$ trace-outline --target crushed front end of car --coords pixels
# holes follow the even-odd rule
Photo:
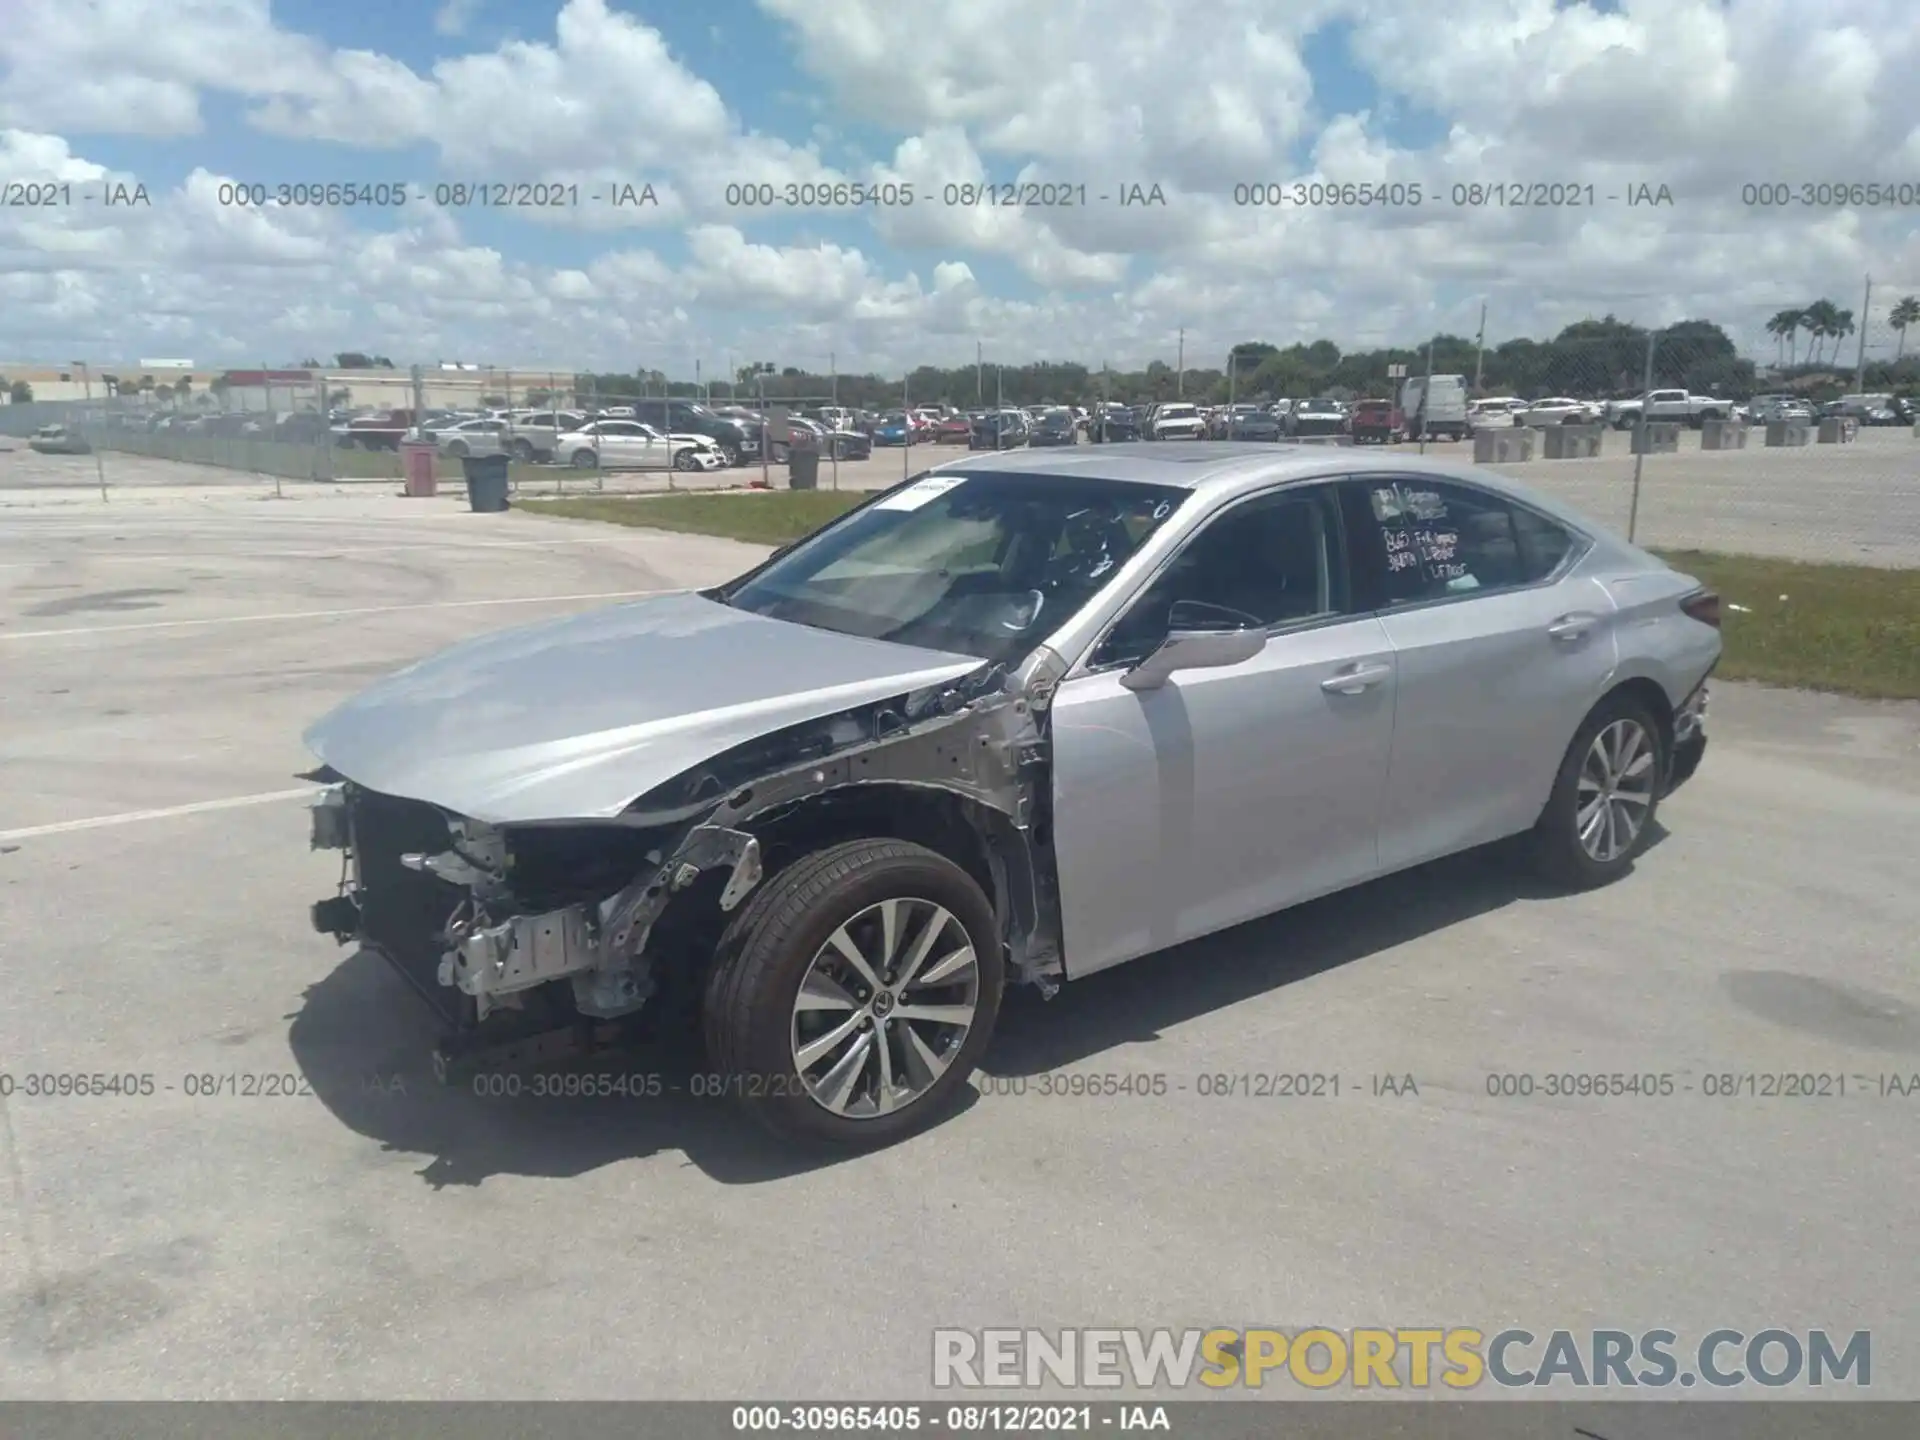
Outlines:
[[[976,675],[794,725],[722,752],[635,799],[618,817],[516,824],[486,824],[422,801],[381,793],[323,766],[312,778],[328,782],[312,804],[311,846],[343,857],[337,893],[312,906],[313,929],[381,957],[427,1002],[442,1024],[434,1065],[444,1080],[474,1064],[556,1060],[611,1046],[696,1033],[702,988],[727,927],[767,873],[835,837],[880,832],[921,839],[966,862],[998,907],[1012,972],[1051,994],[1060,973],[1056,879],[1044,836],[1047,754],[1041,726],[1054,673],[1036,678],[989,667]]]

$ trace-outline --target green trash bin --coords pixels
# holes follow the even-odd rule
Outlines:
[[[789,452],[788,458],[789,478],[789,489],[797,491],[804,490],[810,491],[818,489],[819,452],[811,447],[804,448],[794,447]]]
[[[509,457],[505,455],[462,456],[470,509],[474,512],[487,513],[503,512],[509,509]]]

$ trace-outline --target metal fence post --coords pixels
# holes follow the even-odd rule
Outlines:
[[[284,498],[281,471],[283,467],[279,461],[278,455],[276,418],[274,409],[271,371],[263,362],[262,366],[266,413],[265,428],[264,432],[266,444],[257,448],[270,458],[273,468],[276,499]]]
[[[1435,340],[1431,337],[1426,349],[1425,372],[1418,409],[1421,417],[1419,443],[1419,454],[1425,456],[1429,426],[1427,419],[1430,408],[1434,356]]]
[[[905,430],[902,449],[903,455],[903,481],[911,474],[910,458],[913,437],[912,418],[909,401],[909,379],[903,375],[902,388],[902,407]]]
[[[1627,533],[1628,543],[1634,543],[1650,420],[1648,412],[1654,380],[1655,352],[1659,332],[1651,329],[1648,333],[1641,400],[1635,431],[1635,459]]]

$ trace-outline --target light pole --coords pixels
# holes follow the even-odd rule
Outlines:
[[[70,366],[81,372],[87,412],[91,410],[92,399],[90,371],[86,361],[70,361]],[[95,455],[97,476],[103,502],[108,496],[104,473],[103,456],[100,445],[89,443]]]

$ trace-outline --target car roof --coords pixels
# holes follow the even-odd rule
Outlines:
[[[1162,442],[1129,443],[1048,451],[1003,452],[953,460],[934,467],[934,472],[971,474],[1068,475],[1154,485],[1225,496],[1261,489],[1279,483],[1382,474],[1463,480],[1522,502],[1543,512],[1590,530],[1594,522],[1555,499],[1496,472],[1465,464],[1410,455],[1388,457],[1343,446],[1278,446],[1265,442],[1208,442],[1200,446],[1172,446]]]

